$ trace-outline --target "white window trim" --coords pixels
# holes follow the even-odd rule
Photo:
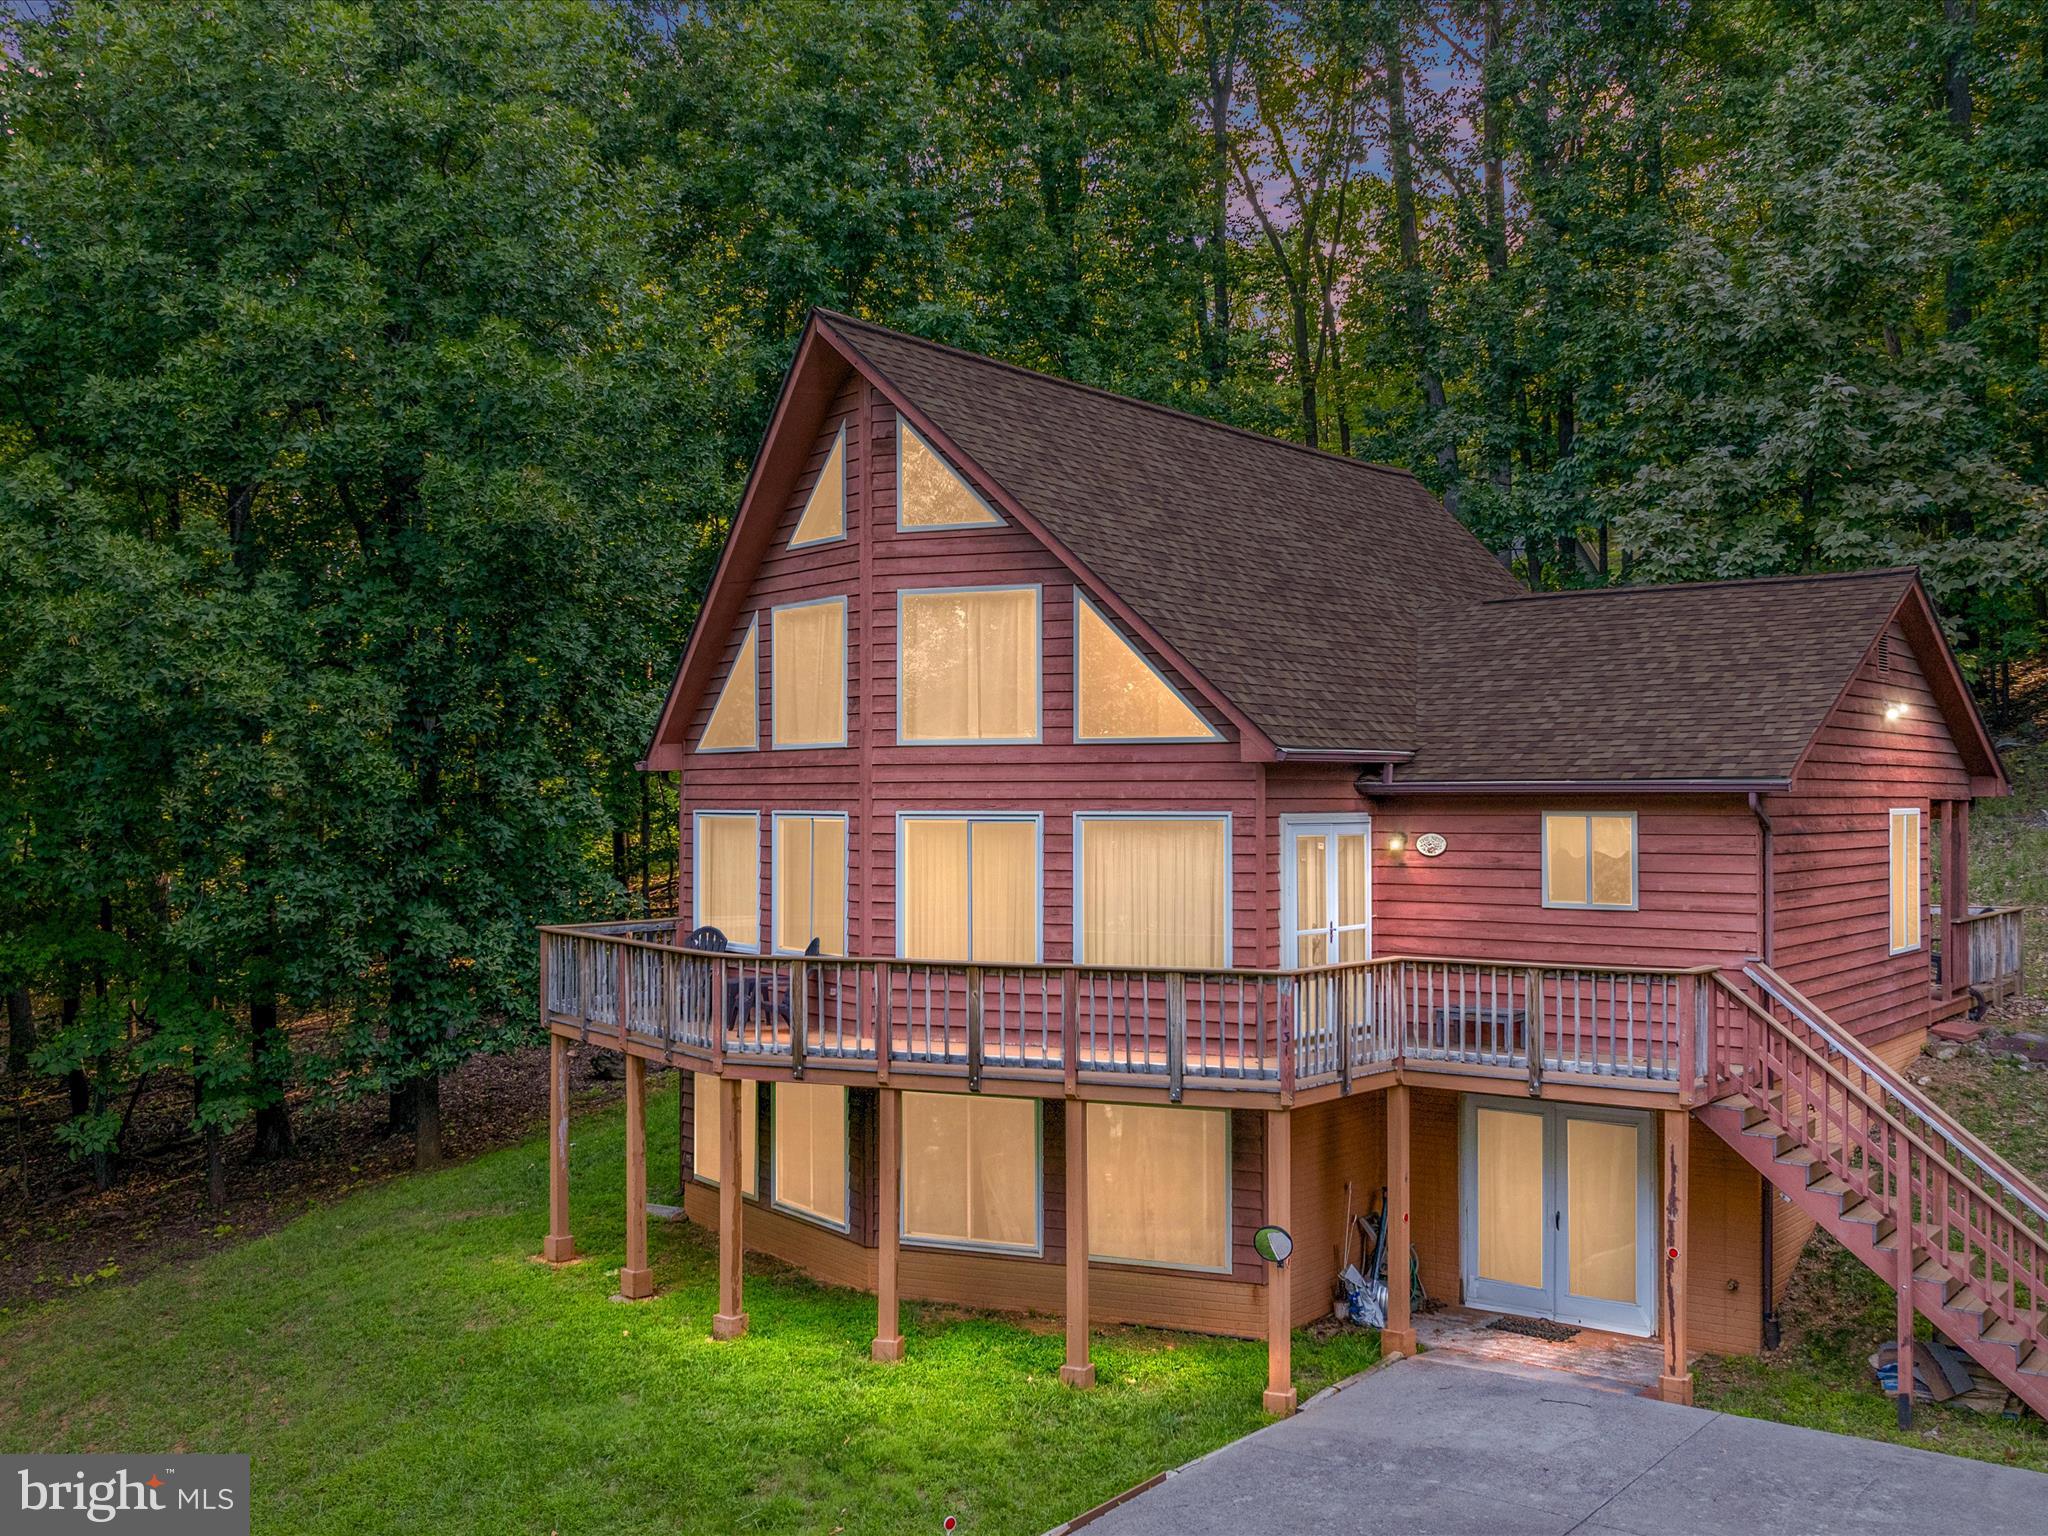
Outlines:
[[[720,1181],[715,1172],[705,1173],[706,1161],[695,1139],[695,1107],[693,1102],[692,1127],[692,1181],[715,1189],[720,1187]],[[742,1186],[741,1199],[761,1202],[763,1196],[762,1169],[759,1162],[758,1141],[760,1091],[763,1084],[757,1080],[741,1079],[752,1087],[756,1096],[756,1129],[757,1133],[754,1189],[751,1193]],[[727,1080],[705,1073],[696,1072],[695,1067],[686,1067],[698,1078],[708,1077],[714,1087]],[[772,1185],[772,1163],[769,1171],[769,1181]],[[745,1164],[743,1149],[741,1161],[742,1170]]]
[[[895,958],[907,960],[905,915],[907,890],[906,824],[913,821],[963,821],[969,825],[969,933],[972,934],[972,849],[971,826],[977,822],[1010,822],[1031,824],[1034,830],[1034,865],[1036,929],[1033,964],[1043,964],[1046,895],[1044,872],[1044,817],[1038,812],[945,809],[897,812],[895,855],[896,873]],[[938,964],[944,962],[912,962]]]
[[[985,530],[998,526],[1007,526],[1007,520],[980,492],[968,477],[899,413],[896,418],[894,491],[896,532],[913,535],[960,530]],[[906,524],[903,519],[902,489],[903,435],[905,431],[916,437],[919,443],[945,466],[994,521]]]
[[[726,810],[707,808],[692,811],[692,882],[691,929],[704,927],[702,884],[703,864],[701,826],[706,817],[746,818],[752,821],[755,874],[754,880],[757,934],[760,924],[760,878],[759,867],[760,845],[760,812],[751,810]],[[733,944],[728,935],[728,944],[734,951],[751,954],[760,952],[760,947]]]
[[[1888,902],[1886,915],[1888,956],[1915,953],[1923,948],[1925,941],[1925,925],[1920,898],[1925,876],[1921,852],[1923,832],[1922,810],[1917,806],[1888,807],[1887,818],[1887,874]],[[1911,844],[1914,884],[1911,909],[1913,915],[1914,942],[1900,947],[1891,947],[1892,917],[1897,908],[1898,894],[1891,850],[1892,835],[1900,816],[1910,816],[1912,820]]]
[[[769,953],[785,955],[801,955],[802,951],[781,948],[776,940],[780,930],[781,897],[780,880],[780,853],[784,821],[794,819],[817,821],[835,820],[842,824],[843,847],[843,870],[842,909],[848,930],[847,943],[850,950],[852,919],[851,899],[852,857],[850,817],[847,812],[799,810],[774,811],[771,822],[770,901],[771,924],[766,948]]]
[[[735,660],[735,667],[727,673],[718,696],[713,702],[712,712],[715,716],[724,694],[738,675],[738,659],[744,655],[750,639],[754,643],[753,664],[755,692],[753,716],[753,741],[750,745],[733,747],[707,747],[702,745],[702,734],[697,751],[699,755],[724,755],[759,751],[761,738],[761,654],[759,644],[759,611],[751,616]],[[710,722],[707,718],[705,729],[709,730]]]
[[[842,1150],[841,1173],[842,1210],[840,1219],[836,1221],[781,1199],[779,1185],[780,1123],[775,1111],[773,1092],[769,1096],[770,1134],[769,1205],[774,1209],[822,1228],[845,1234],[851,1231],[851,1157],[852,1121],[849,1089],[842,1086],[837,1089],[842,1095]],[[828,1085],[807,1085],[794,1082],[776,1082],[772,1087],[795,1086],[832,1086]]]
[[[829,466],[834,453],[840,454],[841,472],[839,518],[840,530],[837,534],[801,540],[795,538],[794,531],[787,547],[792,550],[815,548],[846,541],[848,537],[848,510],[846,445],[848,438],[846,423],[842,422],[820,470],[821,477],[825,466]],[[807,497],[804,505],[798,512],[798,526],[800,527],[811,508],[811,497]],[[817,488],[814,481],[812,492],[813,497]]]
[[[784,751],[830,750],[848,745],[848,716],[850,687],[847,675],[851,661],[848,643],[847,598],[842,595],[777,605],[770,609],[771,627],[770,646],[774,649],[775,618],[785,612],[836,604],[840,611],[841,645],[842,650],[840,692],[839,731],[835,741],[784,743],[774,729],[774,671],[772,654],[769,667],[770,687],[769,712],[772,750]]]
[[[1128,1258],[1095,1252],[1091,1246],[1088,1262],[1112,1264],[1125,1267],[1195,1274],[1228,1275],[1234,1272],[1233,1254],[1234,1240],[1234,1115],[1230,1109],[1195,1108],[1193,1112],[1224,1115],[1224,1158],[1223,1181],[1224,1211],[1224,1261],[1218,1266],[1182,1264],[1169,1261]],[[1136,1104],[1123,1107],[1170,1108],[1157,1104]],[[1091,1144],[1088,1154],[1092,1162],[1095,1153]],[[1090,1105],[1096,1102],[1121,1102],[1089,1100]],[[1170,1106],[1177,1111],[1184,1106]]]
[[[1077,585],[1072,590],[1076,611],[1072,627],[1071,685],[1072,689],[1072,730],[1074,743],[1082,745],[1141,744],[1183,744],[1220,741],[1224,738],[1207,719],[1192,699],[1178,687],[1123,632],[1104,609],[1092,601]],[[1126,645],[1157,681],[1193,713],[1202,725],[1206,734],[1197,736],[1083,736],[1081,727],[1082,699],[1081,638],[1079,607],[1087,608]]]
[[[898,1223],[899,1242],[905,1246],[940,1250],[1043,1257],[1045,1243],[1044,1189],[1044,1152],[1045,1099],[1030,1098],[1025,1100],[1033,1105],[1035,1241],[1029,1246],[949,1239],[911,1234],[907,1229],[908,1212],[907,1183],[909,1163],[899,1156]],[[970,1095],[977,1098],[1010,1097],[1006,1095]]]
[[[1366,848],[1365,934],[1368,961],[1373,955],[1376,932],[1375,889],[1371,815],[1363,813],[1283,813],[1279,818],[1281,866],[1281,952],[1286,968],[1298,968],[1298,888],[1294,876],[1292,838],[1298,833],[1327,828],[1342,833],[1358,830],[1364,833]]]
[[[1637,811],[1596,808],[1585,811],[1542,811],[1539,826],[1538,871],[1541,904],[1544,909],[1585,911],[1639,911],[1641,906],[1639,818]],[[1595,902],[1592,898],[1592,847],[1590,822],[1593,817],[1626,817],[1630,827],[1631,901],[1625,904]],[[1552,900],[1548,886],[1548,825],[1552,817],[1577,819],[1587,823],[1587,901]]]
[[[1220,969],[1230,969],[1233,963],[1235,878],[1233,814],[1229,811],[1091,810],[1073,813],[1071,855],[1073,898],[1071,944],[1075,966],[1093,964],[1084,957],[1085,909],[1083,839],[1084,824],[1091,821],[1176,821],[1220,822],[1224,830],[1225,873],[1223,927],[1224,949]]]
[[[1045,611],[1043,586],[1036,583],[1006,583],[985,585],[955,585],[898,589],[896,596],[895,735],[896,745],[914,747],[993,747],[1042,744],[1044,737],[1044,702],[1045,694],[1044,637]],[[910,597],[932,597],[1029,591],[1034,594],[1034,625],[1033,648],[1035,680],[1032,734],[1025,736],[941,738],[910,738],[904,734],[903,670],[904,600]]]

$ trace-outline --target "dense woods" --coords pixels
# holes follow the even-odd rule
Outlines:
[[[104,1187],[119,1176],[126,1115],[141,1092],[187,1093],[218,1201],[238,1131],[258,1157],[291,1151],[290,1090],[383,1094],[426,1162],[439,1156],[437,1083],[465,1057],[531,1039],[534,923],[662,903],[641,876],[673,863],[673,790],[634,771],[806,310],[825,303],[1029,365],[1418,472],[1532,586],[1919,563],[1994,711],[2048,624],[2048,16],[2026,0],[1526,4],[1516,0],[770,0],[608,8],[591,0],[182,0],[174,5],[18,5],[0,70],[0,567],[1,976],[16,1094],[65,1085],[64,1141]]]

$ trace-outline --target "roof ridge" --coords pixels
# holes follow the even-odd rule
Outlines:
[[[832,321],[846,323],[974,362],[1056,385],[1250,439],[1261,444],[1280,447],[1357,468],[1401,478],[1421,486],[1419,478],[1408,468],[1357,458],[1247,428],[1189,411],[1053,374],[856,317],[821,305],[814,307],[814,312]]]
[[[1850,581],[1871,581],[1885,577],[1909,576],[1917,578],[1919,568],[1909,565],[1848,571],[1793,573],[1764,576],[1594,587],[1513,594],[1480,600],[1483,606],[1512,603],[1605,597],[1661,595],[1722,588]]]

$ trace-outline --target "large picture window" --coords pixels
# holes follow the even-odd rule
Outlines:
[[[693,1073],[693,1173],[699,1181],[716,1187],[720,1183],[722,1110],[721,1081],[715,1076]],[[759,1083],[743,1082],[741,1088],[740,1166],[742,1191],[750,1198],[759,1195],[758,1121]]]
[[[1229,1112],[1091,1102],[1087,1107],[1088,1220],[1090,1257],[1103,1260],[1213,1270],[1229,1268]]]
[[[1039,591],[1035,586],[997,589],[901,593],[899,599],[899,661],[898,738],[906,742],[1032,741],[1039,735]]]
[[[758,746],[758,617],[750,622],[736,658],[708,721],[699,748],[702,752],[717,752],[755,750]]]
[[[1921,811],[1917,808],[1895,808],[1889,812],[1890,896],[1889,946],[1894,954],[1918,949],[1921,941]]]
[[[1041,959],[1039,823],[1033,817],[946,817],[906,815],[900,821],[899,948],[904,958],[987,964],[1032,964]]]
[[[846,742],[846,601],[841,597],[773,609],[771,619],[772,744],[777,748],[841,746]]]
[[[981,1095],[905,1092],[902,1096],[903,1141],[902,1236],[906,1242],[1037,1252],[1041,1250],[1039,1105],[1036,1100]]]
[[[1551,907],[1634,908],[1637,904],[1637,860],[1636,819],[1634,813],[1547,813],[1542,817],[1543,905]]]
[[[732,948],[752,951],[759,946],[759,816],[755,813],[703,811],[694,815],[694,925],[718,928]]]
[[[1227,817],[1133,817],[1085,815],[1077,817],[1076,961],[1086,965],[1215,969],[1228,965],[1230,831]]]
[[[1215,740],[1217,733],[1158,670],[1111,626],[1078,589],[1075,593],[1076,648],[1076,700],[1075,733],[1076,740],[1118,741]]]
[[[802,954],[815,938],[823,955],[844,955],[847,949],[847,819],[840,815],[778,814],[774,820],[774,945],[779,952]]]
[[[774,1204],[842,1229],[848,1226],[847,1090],[842,1087],[796,1083],[775,1084],[772,1119]]]

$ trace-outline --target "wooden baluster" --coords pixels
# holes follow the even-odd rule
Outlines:
[[[631,949],[625,943],[616,943],[614,1015],[614,1026],[622,1051],[627,1047],[629,1027],[630,965]]]

